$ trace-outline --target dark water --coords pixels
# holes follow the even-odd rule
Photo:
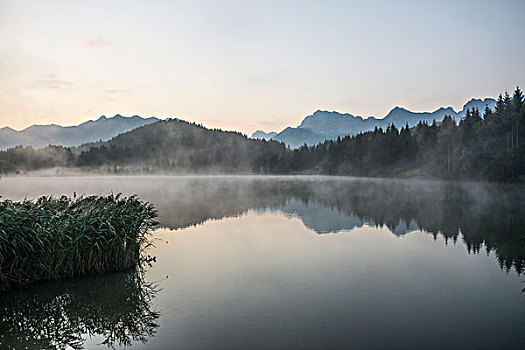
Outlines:
[[[28,348],[106,348],[110,347],[203,349],[210,348],[314,348],[438,348],[522,348],[524,343],[525,289],[525,188],[516,185],[454,184],[440,182],[309,177],[114,177],[108,178],[15,178],[0,180],[0,195],[12,199],[34,198],[41,195],[111,193],[137,194],[142,198],[155,204],[159,210],[161,226],[155,231],[156,247],[149,251],[158,261],[141,272],[128,272],[42,284],[0,296],[0,347]]]

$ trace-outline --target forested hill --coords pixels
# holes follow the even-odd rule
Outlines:
[[[172,119],[147,125],[117,136],[105,143],[82,152],[78,155],[77,165],[82,167],[107,166],[122,166],[133,167],[137,169],[161,169],[165,171],[193,171],[197,172],[208,171],[237,172],[278,172],[277,164],[285,164],[286,149],[284,145],[275,141],[253,140],[238,132],[229,132],[216,129],[212,130],[196,124],[176,119]]]

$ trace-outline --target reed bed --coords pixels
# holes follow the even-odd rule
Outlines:
[[[156,221],[157,211],[151,204],[142,201],[135,196],[123,197],[119,195],[93,196],[73,198],[63,196],[59,198],[49,197],[42,197],[34,201],[27,200],[16,202],[8,200],[0,201],[0,290],[4,291],[16,286],[29,284],[39,280],[61,279],[67,277],[128,269],[140,262],[142,250],[151,244],[148,237]]]

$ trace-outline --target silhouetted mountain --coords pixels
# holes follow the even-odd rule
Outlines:
[[[318,134],[306,128],[293,128],[289,127],[284,130],[271,139],[282,142],[293,148],[299,147],[305,144],[312,145],[323,141],[327,138]]]
[[[332,140],[349,135],[353,135],[372,130],[376,127],[385,129],[393,123],[398,129],[407,125],[411,127],[416,126],[421,120],[431,125],[434,119],[438,122],[442,121],[445,115],[449,115],[458,123],[465,115],[467,109],[477,108],[482,112],[488,107],[493,110],[497,102],[491,98],[487,98],[483,100],[479,99],[473,99],[467,102],[461,111],[457,112],[451,107],[444,108],[440,108],[433,112],[412,112],[404,108],[398,107],[393,108],[384,118],[380,118],[370,117],[365,119],[359,116],[355,116],[351,114],[342,114],[338,112],[323,111],[319,110],[306,117],[299,126],[295,128],[289,127],[277,135],[271,138],[283,142],[293,148],[299,147],[305,143],[309,145],[313,145],[328,139]],[[256,138],[261,134],[270,135],[259,130],[256,136],[256,132],[251,137]]]
[[[258,130],[252,134],[252,138],[255,139],[259,139],[270,140],[270,139],[278,134],[277,132],[273,132],[265,133],[265,132],[261,130]]]
[[[8,127],[0,129],[0,149],[5,149],[17,146],[31,146],[35,148],[41,148],[50,145],[59,145],[68,147],[101,140],[106,141],[117,135],[128,131],[143,125],[158,121],[158,119],[153,117],[149,118],[143,118],[139,116],[125,117],[118,114],[111,118],[103,116],[96,120],[91,120],[76,126],[65,127],[53,124],[49,125],[34,125],[20,131],[16,131]]]

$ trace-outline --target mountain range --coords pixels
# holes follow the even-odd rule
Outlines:
[[[129,131],[138,127],[158,121],[156,117],[144,118],[139,116],[125,117],[118,114],[113,117],[109,118],[102,116],[96,120],[91,120],[83,123],[77,126],[70,126],[66,127],[53,124],[49,125],[33,125],[23,130],[19,131],[6,127],[0,129],[0,149],[5,149],[17,146],[31,146],[35,148],[40,148],[50,145],[59,145],[69,147],[91,142],[108,140],[119,134]]]
[[[288,127],[280,132],[266,132],[259,130],[252,134],[251,139],[275,140],[284,143],[292,148],[296,148],[305,144],[314,145],[327,140],[331,140],[372,130],[376,127],[385,128],[392,124],[399,128],[408,124],[411,128],[421,121],[432,123],[435,119],[438,123],[447,115],[451,115],[458,123],[468,109],[478,108],[482,112],[486,107],[493,109],[497,101],[491,98],[482,99],[472,99],[466,103],[461,111],[457,112],[451,107],[437,109],[433,112],[413,112],[401,107],[395,107],[383,118],[370,117],[365,119],[351,114],[319,110],[308,116],[296,127]],[[107,141],[118,135],[134,129],[161,120],[154,117],[144,118],[139,116],[125,117],[118,114],[110,118],[102,116],[96,120],[90,120],[79,125],[66,127],[53,124],[49,125],[33,125],[20,131],[5,127],[0,129],[0,150],[18,146],[31,146],[35,148],[40,148],[50,145],[59,145],[67,147],[72,147],[99,141]]]
[[[355,116],[351,114],[318,110],[304,119],[298,127],[288,127],[278,133],[274,132],[266,133],[264,131],[258,130],[252,134],[252,138],[281,141],[292,148],[300,147],[305,144],[309,145],[313,145],[326,140],[332,140],[349,135],[355,135],[364,132],[374,130],[375,127],[380,127],[384,129],[393,123],[398,129],[408,124],[410,128],[422,121],[429,123],[442,121],[445,115],[450,115],[458,123],[465,115],[468,109],[478,108],[482,114],[486,107],[493,110],[496,104],[496,100],[489,98],[482,99],[472,99],[466,103],[461,111],[457,112],[451,107],[446,108],[442,107],[432,112],[413,112],[401,107],[395,107],[383,118],[370,117],[365,119],[359,116]]]

